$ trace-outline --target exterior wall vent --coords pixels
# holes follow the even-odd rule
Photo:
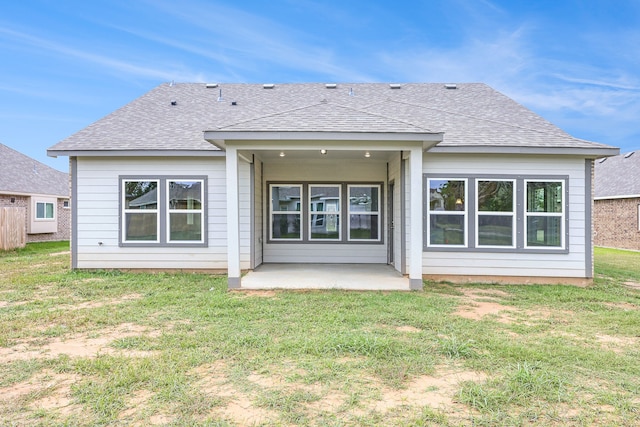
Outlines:
[[[208,83],[204,86],[208,89],[215,88],[219,87],[218,86],[218,84],[216,83]]]
[[[627,158],[629,158],[636,152],[631,151],[633,152],[628,153],[624,156],[625,160]]]
[[[446,84],[443,86],[447,89],[457,89],[457,84]]]
[[[275,86],[275,84],[264,84],[263,87],[265,89],[273,89]]]
[[[333,83],[329,83],[324,86],[328,89],[333,89],[337,88],[337,84]]]

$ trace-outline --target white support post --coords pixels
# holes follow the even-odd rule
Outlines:
[[[239,204],[239,178],[238,155],[236,148],[227,145],[226,152],[226,186],[227,208],[227,238],[228,288],[240,288],[241,284],[240,253]]]
[[[410,223],[409,246],[410,250],[409,259],[409,275],[410,289],[415,290],[422,290],[423,286],[422,275],[423,215],[422,162],[422,147],[413,147],[410,152],[410,161],[409,165],[410,173]]]

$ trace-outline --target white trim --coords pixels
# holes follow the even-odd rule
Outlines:
[[[411,283],[415,285],[415,289],[419,288],[422,281],[422,257],[423,213],[422,182],[423,152],[422,147],[417,148],[412,148],[410,152],[409,166],[410,204],[410,213],[409,217],[410,221],[409,234],[409,278]]]
[[[427,247],[432,248],[468,248],[468,225],[469,197],[468,178],[429,177],[427,180],[427,192],[426,196],[427,214]],[[460,181],[464,183],[464,198],[463,202],[464,210],[460,211],[435,210],[431,210],[431,205],[430,182],[435,180],[436,181]],[[463,244],[431,244],[431,231],[430,220],[432,214],[437,215],[444,215],[463,216],[464,240]]]
[[[516,194],[516,179],[501,179],[479,178],[474,180],[475,184],[475,247],[480,248],[497,248],[514,249],[517,247],[516,236],[516,230],[517,226],[516,217],[516,209],[517,205]],[[494,182],[499,181],[512,183],[512,211],[508,212],[481,211],[478,205],[478,201],[479,193],[478,189],[480,181],[485,182]],[[479,220],[480,216],[507,216],[512,218],[512,245],[484,245],[480,244],[480,227]]]
[[[148,150],[129,150],[115,149],[111,150],[107,149],[99,150],[59,150],[51,149],[47,150],[47,156],[57,158],[58,156],[81,157],[169,157],[222,157],[226,155],[222,150],[212,147],[211,149],[205,150],[174,150],[168,149],[164,150],[160,149]]]
[[[564,250],[566,246],[565,237],[565,229],[566,225],[565,222],[566,212],[565,205],[567,201],[565,199],[565,180],[549,179],[524,179],[524,249]],[[534,182],[561,183],[561,189],[560,193],[562,197],[560,205],[562,209],[560,213],[554,212],[529,212],[527,207],[528,199],[528,183]],[[548,245],[532,246],[528,245],[528,217],[545,217],[560,218],[560,246],[546,246]]]
[[[36,199],[34,203],[35,207],[34,217],[34,221],[43,222],[52,222],[56,220],[56,204],[52,202],[46,201],[40,201]],[[38,205],[43,203],[44,207],[44,217],[38,217]],[[46,206],[51,204],[52,208],[52,217],[48,218],[46,215],[47,211]]]
[[[240,201],[239,194],[239,161],[236,147],[228,147],[225,165],[226,171],[227,225],[227,240],[228,286],[233,287],[241,287],[241,282],[240,242],[240,210],[239,205]]]
[[[584,156],[595,159],[596,158],[615,156],[619,154],[619,149],[612,147],[608,148],[602,147],[582,147],[574,148],[551,146],[546,147],[524,146],[487,146],[483,145],[477,146],[444,146],[438,145],[428,150],[431,153],[450,153],[473,154],[532,154],[555,155],[569,155]]]

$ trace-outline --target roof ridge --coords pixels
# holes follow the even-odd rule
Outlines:
[[[419,128],[429,132],[434,132],[434,131],[423,126],[408,121],[393,117],[391,117],[381,114],[363,110],[356,108],[347,106],[340,104],[334,103],[330,104],[341,106],[348,109],[362,113],[368,114],[376,117],[380,117],[385,119],[390,120]],[[394,101],[388,98],[387,99],[372,103],[363,108],[370,108],[370,107],[383,104],[387,102],[392,102]]]
[[[315,103],[287,110],[283,110],[276,112],[270,113],[265,115],[253,117],[248,119],[246,119],[231,123],[228,123],[222,126],[215,126],[220,130],[228,127],[235,126],[246,123],[256,120],[265,118],[272,117],[283,114],[303,110],[315,106],[324,104],[320,101]]]

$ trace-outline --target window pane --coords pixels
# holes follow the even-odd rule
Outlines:
[[[309,186],[310,194],[310,211],[317,211],[340,212],[340,188],[336,186]]]
[[[300,231],[300,214],[274,214],[272,217],[272,238],[277,239],[300,239],[301,236]]]
[[[464,236],[465,228],[465,215],[430,214],[430,244],[439,245],[464,245],[465,241]]]
[[[36,203],[36,218],[39,219],[44,219],[45,215],[45,204],[41,202],[37,202],[39,203]]]
[[[271,186],[272,206],[272,211],[300,211],[301,187],[297,186]]]
[[[54,205],[51,203],[45,203],[45,218],[49,219],[53,219],[54,217]]]
[[[349,189],[349,210],[352,212],[379,212],[379,187],[375,186],[351,186]]]
[[[169,240],[174,241],[202,241],[201,213],[171,213],[169,216],[170,223],[169,230]]]
[[[430,210],[435,211],[465,211],[465,181],[443,180],[431,179],[429,182],[430,189],[429,187],[430,194],[429,198],[430,202]]]
[[[339,230],[339,214],[311,214],[311,239],[339,239],[340,235]]]
[[[157,181],[125,181],[124,185],[125,187],[125,204],[124,208],[129,210],[138,209],[157,209],[158,198],[157,189]]]
[[[513,212],[513,182],[509,181],[478,181],[478,211],[504,212]]]
[[[379,220],[379,215],[375,214],[351,214],[350,219],[349,236],[351,240],[357,240],[361,239],[372,240],[379,240],[379,228],[378,224]]]
[[[513,246],[513,216],[481,215],[478,218],[478,245],[495,246]]]
[[[561,235],[562,231],[561,223],[562,219],[558,216],[529,216],[527,219],[527,246],[549,246],[560,247],[562,243]]]
[[[563,213],[562,182],[527,182],[527,212],[536,212],[559,213]]]
[[[169,209],[198,210],[202,209],[202,182],[198,181],[169,181]]]
[[[155,241],[158,239],[157,232],[157,213],[125,213],[125,240],[130,241]]]

